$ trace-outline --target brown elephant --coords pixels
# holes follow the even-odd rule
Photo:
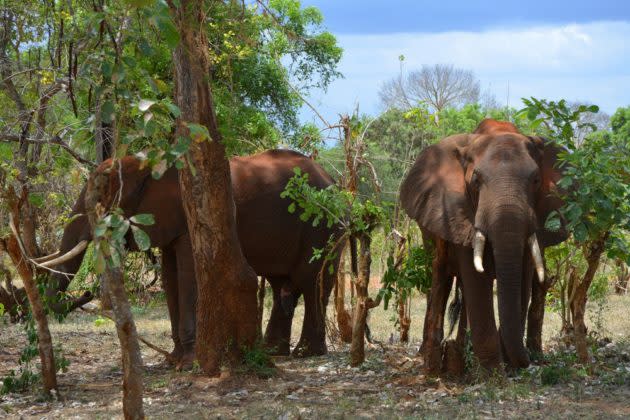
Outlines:
[[[562,174],[556,165],[559,148],[542,138],[523,135],[510,123],[487,119],[480,124],[474,133],[450,136],[422,152],[402,183],[400,197],[403,208],[420,226],[424,237],[434,243],[433,280],[425,322],[423,350],[427,371],[436,372],[440,370],[445,305],[455,276],[463,289],[465,314],[463,329],[467,320],[471,333],[473,349],[482,366],[488,369],[500,368],[502,361],[515,368],[529,366],[529,356],[523,344],[524,330],[534,275],[544,280],[544,265],[541,248],[559,243],[568,237],[566,230],[548,231],[544,227],[548,215],[563,204],[556,193],[556,184]],[[496,277],[497,283],[500,330],[497,331],[493,308],[493,281]]]
[[[322,189],[334,184],[332,178],[313,160],[297,152],[286,150],[273,150],[251,156],[231,158],[230,165],[236,212],[238,235],[246,258],[258,275],[266,277],[273,288],[273,304],[264,342],[278,354],[289,354],[289,343],[293,313],[298,297],[304,295],[305,311],[301,337],[293,353],[302,356],[325,354],[327,350],[325,340],[325,309],[333,282],[332,276],[325,269],[321,289],[317,280],[323,262],[309,262],[314,248],[323,248],[336,228],[316,227],[301,221],[297,214],[288,213],[289,200],[279,197],[297,167],[309,175],[309,184]],[[196,288],[191,246],[181,199],[177,170],[171,167],[158,181],[152,178],[150,169],[142,167],[140,161],[131,157],[120,159],[123,184],[119,205],[126,217],[143,213],[152,213],[155,218],[155,225],[143,227],[151,240],[151,245],[160,248],[162,253],[162,278],[167,300],[175,348],[171,356],[179,365],[188,366],[194,358]],[[64,229],[60,250],[64,254],[74,249],[75,256],[57,266],[58,271],[75,274],[83,259],[85,246],[91,238],[91,231],[85,214],[84,187],[72,211],[74,218]],[[66,290],[72,277],[55,275],[56,281],[48,291],[49,296]],[[57,305],[55,310],[73,309],[92,299],[88,293],[77,299]],[[110,175],[110,196],[114,196],[119,190],[119,176],[115,166]],[[112,166],[112,161],[105,161],[97,170],[102,171]],[[131,249],[137,249],[130,234],[126,241]]]

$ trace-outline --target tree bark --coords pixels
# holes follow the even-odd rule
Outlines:
[[[617,259],[616,264],[618,268],[617,279],[615,285],[615,293],[618,295],[623,295],[627,293],[628,289],[628,285],[630,281],[630,271],[628,266],[624,264],[624,263],[621,259]]]
[[[31,265],[25,260],[24,251],[18,242],[18,238],[19,232],[16,230],[13,234],[5,243],[6,250],[13,262],[22,279],[30,305],[32,313],[37,325],[38,348],[41,364],[41,368],[44,392],[49,396],[53,389],[58,392],[54,354],[52,340],[43,304],[34,278],[34,274]]]
[[[197,306],[196,356],[204,372],[210,375],[219,374],[222,365],[234,363],[240,359],[242,348],[254,346],[257,334],[256,317],[251,315],[256,311],[257,276],[243,256],[237,234],[234,215],[235,211],[229,165],[218,128],[209,81],[208,43],[204,31],[204,2],[200,0],[181,0],[177,6],[172,0],[168,2],[180,35],[180,42],[173,55],[175,70],[176,102],[182,113],[178,122],[177,135],[189,135],[188,123],[201,124],[208,129],[210,139],[195,139],[189,150],[188,165],[180,171],[180,185],[193,251],[197,281],[198,301],[204,303]],[[196,176],[192,172],[190,166],[195,168]]]
[[[345,305],[346,281],[346,272],[344,268],[344,255],[346,254],[343,249],[337,274],[335,288],[335,305],[337,324],[342,342],[347,343],[352,343],[352,319]]]
[[[363,363],[365,358],[364,340],[368,310],[370,309],[370,300],[368,296],[368,290],[371,260],[371,252],[370,248],[371,242],[371,236],[367,233],[358,234],[358,239],[360,248],[358,266],[358,276],[356,284],[356,295],[357,297],[353,313],[352,341],[350,350],[351,362],[351,366],[357,366]]]
[[[102,291],[109,296],[114,314],[117,333],[121,347],[123,374],[123,413],[125,419],[144,419],[143,402],[143,364],[138,339],[138,335],[131,311],[131,307],[124,288],[122,271],[120,267],[110,267],[108,263],[102,276]],[[108,203],[106,192],[109,186],[109,177],[107,173],[98,171],[90,179],[88,183],[85,202],[90,223],[93,229],[101,217],[104,207],[99,203]]]
[[[585,324],[585,319],[586,305],[588,294],[588,290],[600,264],[600,258],[604,250],[607,234],[601,238],[588,244],[585,254],[585,258],[587,262],[587,269],[580,282],[575,288],[569,303],[572,317],[574,340],[577,356],[580,363],[585,364],[589,362],[588,346],[586,338],[587,334],[587,328]]]

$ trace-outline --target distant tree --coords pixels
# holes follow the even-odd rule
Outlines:
[[[453,65],[436,64],[430,66],[424,64],[420,70],[412,71],[405,76],[402,74],[384,83],[380,88],[379,95],[382,103],[388,108],[409,109],[421,103],[425,104],[434,111],[438,112],[448,107],[458,107],[466,104],[478,102],[480,95],[480,83],[472,71],[454,67]]]

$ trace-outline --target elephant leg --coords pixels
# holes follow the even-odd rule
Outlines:
[[[168,362],[175,364],[178,363],[183,354],[183,350],[179,336],[179,309],[178,300],[177,277],[177,263],[175,250],[170,245],[162,248],[161,264],[163,289],[165,291],[171,327],[171,334],[174,344],[174,349],[168,358]]]
[[[533,279],[532,284],[532,291],[531,304],[529,308],[527,323],[527,332],[526,345],[532,356],[541,356],[543,351],[542,344],[542,333],[545,310],[545,298],[550,282],[546,280],[545,284],[540,284],[537,279]]]
[[[291,329],[293,317],[293,311],[287,311],[288,301],[287,303],[288,296],[282,296],[285,285],[291,282],[289,277],[271,277],[267,279],[271,285],[273,292],[273,304],[269,321],[268,322],[264,338],[265,347],[271,350],[271,353],[275,355],[290,355],[290,343]],[[299,295],[296,291],[292,291],[295,304],[297,304]]]
[[[298,357],[306,357],[327,354],[327,349],[325,335],[325,329],[326,309],[333,282],[333,276],[329,274],[326,268],[323,271],[323,283],[321,288],[317,279],[318,270],[313,270],[313,265],[307,264],[302,275],[298,273],[293,277],[294,283],[303,285],[304,305],[304,318],[300,340],[293,351],[293,356]],[[295,280],[299,278],[299,282]]]
[[[177,256],[177,277],[178,301],[179,313],[178,334],[182,349],[182,356],[177,366],[178,369],[190,369],[195,358],[196,308],[196,301],[197,297],[196,282],[194,263],[189,235],[186,234],[177,239],[175,244],[175,248]]]
[[[488,370],[501,369],[500,341],[494,315],[493,288],[493,280],[487,276],[476,272],[472,264],[472,249],[462,247],[458,252],[458,263],[463,286],[464,299],[468,322],[470,326],[473,350],[482,367]]]
[[[427,307],[425,317],[423,335],[423,341],[420,350],[424,360],[424,367],[425,373],[432,375],[437,375],[441,372],[442,354],[442,341],[444,337],[444,319],[447,301],[453,284],[453,277],[448,275],[447,271],[446,256],[446,243],[439,240],[436,244],[435,254],[432,265],[432,282],[430,291],[427,300]]]

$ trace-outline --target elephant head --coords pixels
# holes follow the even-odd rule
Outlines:
[[[451,136],[424,150],[411,169],[401,187],[401,202],[408,215],[416,220],[421,228],[451,243],[473,248],[470,261],[478,272],[483,272],[485,264],[489,276],[493,274],[497,281],[499,316],[502,342],[510,363],[517,366],[527,365],[529,360],[523,344],[523,313],[521,293],[526,274],[526,261],[533,261],[540,280],[545,276],[540,248],[556,244],[567,238],[567,232],[562,228],[554,233],[544,228],[548,214],[561,206],[562,202],[555,192],[562,171],[556,165],[559,148],[542,138],[522,135],[511,123],[484,120],[474,133]]]
[[[53,270],[46,292],[46,297],[52,302],[51,307],[55,312],[60,313],[71,311],[93,299],[91,292],[86,292],[80,297],[68,300],[54,298],[61,292],[66,291],[73,277],[80,267],[88,244],[92,239],[92,230],[86,214],[85,201],[87,184],[82,190],[70,214],[71,221],[65,227],[58,252],[50,256],[40,258],[42,265]],[[140,161],[132,157],[125,157],[116,161],[109,159],[101,164],[96,170],[101,172],[106,171],[109,175],[110,181],[107,189],[104,193],[108,200],[104,205],[109,208],[116,199],[118,205],[127,213],[133,214],[133,210],[137,207],[145,180],[150,177],[150,169],[141,167]],[[121,187],[120,180],[125,180]]]

